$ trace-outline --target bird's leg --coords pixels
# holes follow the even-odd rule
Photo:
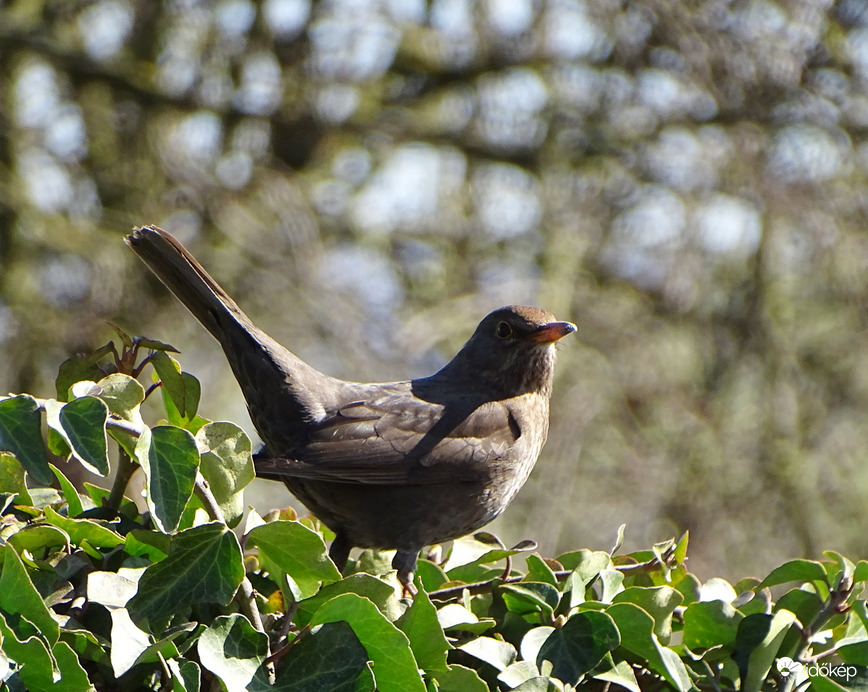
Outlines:
[[[394,557],[392,563],[392,567],[397,570],[397,576],[403,591],[402,596],[416,596],[417,590],[413,583],[413,574],[416,568],[418,549],[412,550],[398,549]]]
[[[346,565],[350,551],[353,546],[342,532],[337,532],[335,538],[332,543],[329,550],[329,557],[335,564],[342,574]]]

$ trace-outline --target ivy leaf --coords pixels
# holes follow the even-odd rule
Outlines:
[[[113,353],[113,344],[109,342],[92,353],[73,356],[62,363],[59,368],[58,375],[55,382],[57,399],[63,403],[69,400],[69,389],[77,382],[87,380],[95,381],[106,375],[105,371],[99,364],[106,356]]]
[[[796,615],[788,610],[781,610],[773,615],[757,613],[745,617],[739,624],[733,657],[738,664],[742,680],[742,689],[752,692],[759,692],[779,652],[780,646],[791,626],[796,620]]]
[[[292,648],[279,671],[273,689],[283,692],[319,692],[324,689],[333,692],[373,692],[374,686],[373,676],[368,665],[368,654],[351,627],[347,622],[337,621],[323,624],[313,633],[299,640]]]
[[[46,459],[41,430],[41,418],[37,401],[26,394],[0,400],[0,451],[10,452],[17,458],[28,473],[39,483],[46,486],[51,484],[53,477]]]
[[[828,588],[828,579],[826,571],[822,563],[805,559],[795,559],[787,562],[774,569],[754,590],[759,591],[764,588],[790,582],[823,582]]]
[[[147,476],[147,502],[156,523],[161,530],[168,533],[177,528],[185,508],[192,495],[200,458],[194,437],[186,430],[173,426],[161,425],[149,430],[145,429],[136,447],[136,456]]]
[[[647,611],[632,603],[615,603],[607,608],[605,612],[614,620],[621,637],[621,646],[628,651],[647,660],[650,668],[664,677],[670,684],[681,692],[685,692],[693,686],[684,664],[673,650],[661,645],[654,633],[655,620]]]
[[[217,617],[209,627],[202,633],[197,644],[201,664],[219,678],[228,690],[242,690],[248,685],[267,656],[268,644],[266,635],[255,630],[246,618],[238,614]]]
[[[236,526],[242,517],[244,508],[243,489],[256,477],[251,453],[252,447],[250,439],[239,426],[226,422],[214,422],[203,426],[196,434],[196,440],[201,457],[200,469],[221,509],[227,524],[231,527]]]
[[[80,545],[84,540],[94,547],[99,548],[112,549],[123,543],[124,539],[118,534],[95,520],[89,519],[74,519],[61,515],[48,505],[44,510],[46,522],[61,529],[67,534],[74,545]]]
[[[150,350],[177,353],[181,353],[175,347],[164,342],[144,337],[136,337],[133,342],[140,347]]]
[[[489,688],[487,684],[481,679],[475,670],[456,664],[452,664],[448,666],[446,671],[434,673],[431,677],[435,679],[437,683],[437,688],[439,692],[488,692]]]
[[[19,666],[18,676],[23,684],[22,689],[41,690],[50,690],[60,675],[45,639],[35,634],[20,635],[11,628],[2,612],[0,612],[0,639],[3,645],[2,652],[8,656],[10,660]]]
[[[208,421],[196,415],[201,395],[201,385],[196,377],[186,372],[181,372],[181,379],[184,390],[183,401],[186,409],[183,413],[178,407],[176,401],[173,397],[174,393],[162,388],[161,389],[168,421],[174,425],[193,431]]]
[[[394,587],[382,580],[364,573],[357,573],[323,587],[313,596],[299,602],[296,613],[295,622],[300,626],[309,625],[317,611],[326,603],[340,595],[350,593],[363,597],[375,604],[379,611],[389,613],[397,608],[397,600]]]
[[[68,515],[73,517],[82,513],[84,509],[81,497],[71,482],[65,476],[60,469],[50,464],[50,468],[57,479],[60,486],[63,496],[67,503]],[[93,506],[91,502],[89,508]]]
[[[553,630],[540,649],[536,659],[537,668],[541,668],[544,661],[550,661],[552,665],[552,676],[567,684],[574,685],[588,672],[592,670],[602,661],[606,654],[616,649],[620,643],[620,635],[612,618],[605,613],[592,611],[577,613],[568,619],[562,628]]]
[[[425,686],[418,671],[418,666],[410,648],[410,643],[406,636],[390,622],[371,601],[354,593],[345,593],[326,602],[316,613],[311,624],[316,625],[332,622],[347,621],[373,663],[377,691],[382,692],[425,692]]]
[[[37,551],[58,547],[69,548],[70,544],[70,537],[60,529],[54,526],[41,524],[27,526],[8,537],[8,543],[14,546],[19,552],[26,550],[32,554],[38,554]]]
[[[426,671],[445,671],[447,662],[447,651],[452,648],[447,641],[438,619],[438,612],[425,591],[420,589],[407,609],[395,623],[398,627],[408,638],[413,652],[419,667]],[[421,586],[421,581],[417,576],[416,581],[417,587]]]
[[[222,524],[215,522],[194,527],[180,532],[172,538],[168,556],[160,562],[152,565],[146,569],[139,582],[137,594],[127,604],[131,617],[138,622],[144,618],[157,619],[174,614],[181,608],[202,602],[226,605],[231,599],[244,577],[241,549],[234,534]]]
[[[193,406],[188,406],[187,395],[188,383],[182,375],[179,364],[164,351],[160,350],[151,353],[150,360],[162,384],[163,395],[172,406],[179,419],[191,419],[195,413],[195,409],[198,404],[198,395]],[[174,423],[180,425],[180,420],[175,420]],[[192,399],[188,404],[193,404]]]
[[[701,650],[720,645],[728,645],[735,641],[739,623],[744,616],[729,604],[718,600],[693,603],[684,610],[683,640],[686,647],[692,650]]]
[[[655,621],[654,633],[663,643],[667,643],[672,633],[671,619],[675,608],[683,602],[683,595],[671,587],[664,586],[654,587],[634,587],[626,589],[615,595],[611,602],[615,603],[624,602],[633,603],[641,607],[653,617]]]
[[[323,584],[331,584],[339,581],[341,576],[335,565],[328,556],[325,544],[321,536],[298,522],[286,521],[276,521],[253,528],[247,535],[247,546],[259,546],[260,557],[269,570],[284,574],[290,577],[295,588],[292,595],[294,600],[301,600],[317,593]]]
[[[0,572],[0,610],[10,614],[19,614],[35,625],[52,647],[58,641],[59,627],[33,583],[22,561],[13,547],[8,544],[3,548],[3,568]]]
[[[26,472],[20,460],[11,454],[0,452],[0,488],[6,493],[12,496],[18,496],[14,499],[15,504],[31,505],[33,502],[26,485]]]
[[[502,595],[506,606],[510,611],[521,615],[525,615],[532,612],[541,612],[550,619],[560,600],[560,593],[557,588],[546,582],[523,581],[511,584],[501,584],[498,589]]]
[[[53,400],[46,401],[45,406],[47,423],[54,430],[60,434],[69,446],[73,455],[88,471],[104,477],[109,473],[109,465],[107,453],[107,438],[105,425],[108,415],[108,408],[103,400],[90,396],[84,396],[74,399],[66,404]]]

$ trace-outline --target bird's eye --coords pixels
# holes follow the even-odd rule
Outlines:
[[[513,334],[513,329],[506,321],[502,321],[497,324],[495,332],[498,338],[505,339],[509,337]]]

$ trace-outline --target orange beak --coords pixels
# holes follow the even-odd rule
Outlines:
[[[543,325],[536,329],[530,336],[530,340],[536,343],[553,343],[567,335],[577,331],[577,326],[570,322],[552,322]]]

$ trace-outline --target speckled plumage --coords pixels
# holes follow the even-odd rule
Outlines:
[[[342,564],[352,546],[398,549],[394,564],[407,588],[417,552],[424,546],[462,536],[481,527],[501,513],[525,483],[546,440],[556,341],[576,328],[537,307],[508,306],[486,315],[468,342],[446,366],[430,377],[393,383],[367,384],[338,380],[315,370],[254,326],[234,302],[171,235],[155,227],[136,229],[126,242],[221,344],[244,395],[254,424],[266,446],[257,460],[257,475],[283,480],[291,491],[337,535],[330,554]]]

